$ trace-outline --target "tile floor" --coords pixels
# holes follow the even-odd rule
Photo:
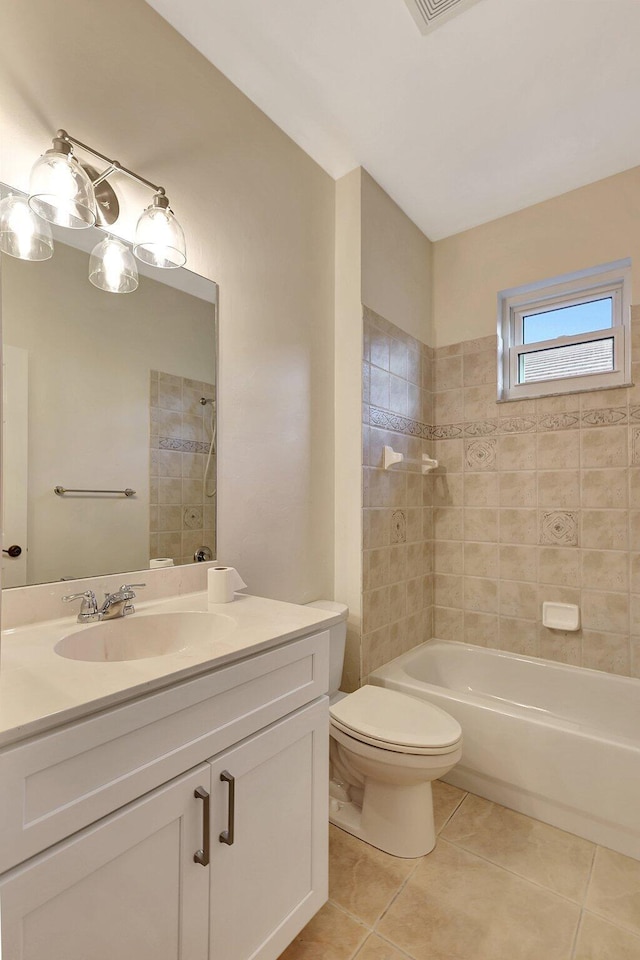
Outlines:
[[[435,818],[439,839],[431,855],[413,861],[394,858],[330,826],[330,900],[282,955],[280,960],[519,960],[640,960],[640,863],[438,781],[434,785]]]

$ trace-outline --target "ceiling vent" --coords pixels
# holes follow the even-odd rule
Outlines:
[[[405,0],[408,7],[421,32],[425,34],[430,32],[450,19],[459,14],[480,1],[478,0]]]

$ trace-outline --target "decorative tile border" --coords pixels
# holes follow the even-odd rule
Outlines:
[[[628,422],[627,407],[623,408],[606,408],[590,410],[582,414],[581,422],[587,426],[598,426],[619,425]]]
[[[157,437],[159,449],[170,450],[180,452],[203,453],[208,453],[209,449],[209,443],[204,442],[166,437]]]
[[[496,433],[498,429],[498,421],[492,420],[487,420],[483,421],[473,421],[465,423],[464,428],[465,436],[474,437],[480,437],[490,435]]]
[[[429,435],[432,428],[428,424],[395,414],[380,408],[374,406],[370,406],[369,413],[369,421],[371,425],[396,432],[425,439],[430,439]]]
[[[538,432],[542,432],[564,430],[573,428],[580,422],[580,413],[577,411],[568,413],[548,414],[542,415],[537,418],[538,424]]]
[[[537,426],[537,421],[534,415],[531,417],[526,417],[504,418],[499,421],[499,432],[503,434],[522,433],[535,431]]]

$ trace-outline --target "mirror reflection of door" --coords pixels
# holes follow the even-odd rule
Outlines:
[[[2,429],[3,495],[3,545],[5,549],[11,545],[19,545],[22,549],[21,556],[13,558],[2,553],[2,587],[22,586],[27,582],[27,502],[28,482],[27,478],[28,456],[28,353],[26,349],[5,345],[3,352],[3,418]]]

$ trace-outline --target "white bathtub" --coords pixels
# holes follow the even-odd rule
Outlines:
[[[463,759],[445,779],[452,784],[633,857],[640,859],[640,680],[627,678],[456,642],[432,640],[412,650],[371,674],[370,682],[400,690],[438,705],[457,719],[463,728]]]

